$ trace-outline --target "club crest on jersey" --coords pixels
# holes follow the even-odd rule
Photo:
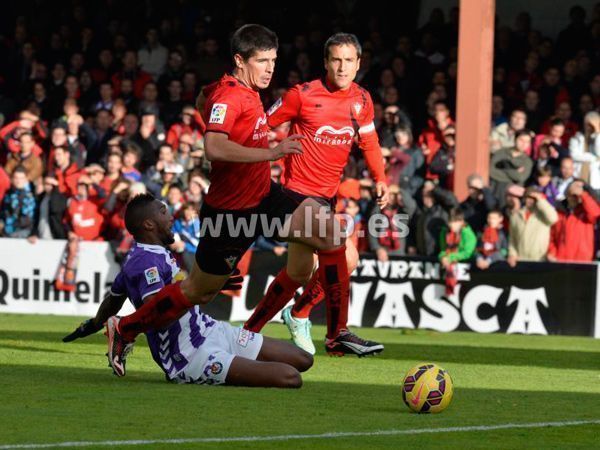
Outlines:
[[[155,265],[154,267],[149,268],[144,271],[145,278],[148,285],[154,284],[160,281],[160,277],[158,269]]]
[[[351,144],[355,133],[354,129],[350,126],[347,126],[337,129],[329,125],[324,125],[317,130],[314,137],[314,141],[319,144],[332,145],[346,145]]]
[[[211,365],[210,370],[213,375],[217,375],[221,373],[223,369],[223,367],[222,363],[218,362],[215,362]]]
[[[269,116],[270,116],[278,109],[282,106],[282,98],[280,98],[268,109],[267,114]]]
[[[212,107],[210,116],[209,121],[210,124],[224,124],[227,108],[227,104],[219,103],[215,103]]]
[[[353,107],[357,115],[359,115],[362,108],[362,106],[359,102],[353,104]]]

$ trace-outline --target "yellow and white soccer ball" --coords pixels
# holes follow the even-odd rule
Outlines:
[[[446,409],[452,400],[453,392],[453,383],[449,373],[436,364],[430,363],[421,363],[408,371],[404,379],[402,390],[402,398],[406,405],[412,410],[419,413],[438,413]]]

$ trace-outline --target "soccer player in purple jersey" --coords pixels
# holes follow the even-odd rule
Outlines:
[[[192,307],[181,317],[164,329],[147,331],[146,336],[153,359],[165,373],[167,380],[180,383],[211,384],[223,384],[264,387],[299,387],[303,384],[300,373],[312,367],[313,359],[310,354],[289,343],[266,337],[212,318],[203,313],[197,305]],[[64,338],[66,342],[100,331],[103,323],[118,312],[128,297],[137,310],[162,288],[178,280],[179,268],[174,258],[165,247],[175,242],[171,228],[173,219],[164,204],[147,193],[136,197],[128,204],[125,216],[126,229],[134,236],[135,243],[109,292],[100,306],[96,317],[85,322],[72,333]],[[134,344],[129,344],[127,354]]]

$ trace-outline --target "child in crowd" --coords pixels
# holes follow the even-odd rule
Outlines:
[[[140,152],[136,148],[132,147],[128,147],[125,151],[123,157],[123,166],[121,172],[124,178],[132,182],[137,182],[141,181],[142,177],[140,171],[136,168],[139,162],[140,158]]]
[[[537,184],[538,190],[544,194],[549,203],[553,206],[555,206],[558,194],[556,187],[552,183],[552,176],[553,176],[551,168],[547,166],[543,167],[539,167],[537,170]]]
[[[440,236],[440,248],[439,259],[445,270],[446,274],[446,295],[452,294],[457,283],[456,276],[456,263],[470,260],[473,256],[475,251],[477,239],[475,234],[469,225],[465,223],[464,213],[458,207],[451,210],[447,228],[443,226]]]
[[[500,210],[491,210],[487,216],[487,223],[480,238],[480,244],[477,250],[476,259],[476,264],[479,269],[484,270],[488,268],[495,262],[505,260],[507,254],[508,242],[506,235],[503,228],[504,217]]]

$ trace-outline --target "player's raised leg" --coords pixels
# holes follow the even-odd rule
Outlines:
[[[325,299],[325,292],[319,280],[319,272],[315,270],[310,280],[305,287],[301,296],[297,299],[293,305],[285,308],[282,312],[282,318],[288,329],[294,343],[299,347],[314,355],[315,353],[315,348],[312,340],[311,331],[312,324],[309,318],[312,309],[318,304]],[[351,274],[355,269],[358,263],[358,251],[352,242],[349,239],[346,243],[346,258],[348,266],[348,273]],[[299,251],[290,245],[289,253]],[[343,329],[347,328],[346,324],[341,324]],[[300,244],[294,244],[295,247]]]
[[[296,291],[310,279],[314,263],[314,250],[302,244],[294,243],[289,243],[288,252],[287,266],[279,272],[269,286],[265,295],[259,302],[250,318],[246,321],[244,328],[254,332],[258,332],[293,298]]]

